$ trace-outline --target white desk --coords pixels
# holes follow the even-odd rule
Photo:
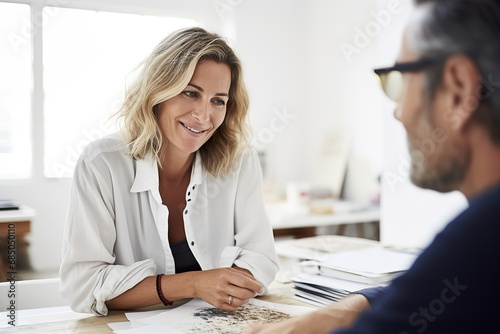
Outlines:
[[[30,269],[31,266],[29,261],[28,248],[28,243],[25,239],[25,237],[31,230],[31,222],[35,216],[36,213],[34,209],[26,206],[21,206],[20,210],[0,210],[0,281],[5,281],[7,277],[6,273],[12,271],[18,272],[16,270]],[[16,261],[14,270],[8,265],[7,254],[7,242],[9,235],[14,236]]]
[[[297,271],[297,266],[300,267],[299,262],[305,259],[311,259],[321,257],[329,253],[335,253],[347,251],[351,251],[371,247],[377,247],[381,246],[379,241],[353,237],[334,235],[321,235],[312,237],[297,239],[292,239],[275,241],[275,247],[280,263],[280,270],[277,275],[276,280],[282,283],[291,283],[289,277],[293,275],[292,273]]]
[[[344,209],[335,213],[324,214],[310,213],[310,206],[297,206],[293,207],[285,203],[279,203],[275,204],[268,204],[267,207],[268,214],[273,230],[298,229],[314,229],[321,226],[330,226],[351,224],[376,223],[380,222],[380,208],[377,206],[357,206],[353,205],[353,210],[349,211]],[[310,235],[301,235],[301,237],[312,236]]]
[[[19,210],[0,210],[0,223],[8,223],[24,221],[30,221],[35,217],[36,211],[33,209],[27,206],[21,206]]]
[[[286,203],[271,203],[266,206],[270,220],[273,229],[282,229],[289,228],[310,227],[364,223],[379,221],[380,217],[380,209],[378,206],[364,205],[359,205],[351,204],[350,208],[345,205],[334,213],[323,214],[311,213],[310,206],[306,205],[300,206],[292,206]]]

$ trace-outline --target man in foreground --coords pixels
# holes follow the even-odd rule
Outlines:
[[[250,329],[248,333],[333,333],[337,334],[358,333],[427,333],[499,333],[498,320],[500,291],[495,287],[500,278],[496,265],[500,250],[500,114],[500,0],[416,0],[417,7],[404,35],[400,52],[395,67],[376,70],[387,95],[398,103],[394,116],[405,126],[412,160],[411,180],[417,186],[442,192],[458,190],[466,196],[470,206],[445,227],[405,274],[394,280],[391,285],[381,290],[368,290],[349,296],[342,301],[307,315],[276,324],[261,326]],[[419,148],[431,140],[436,148],[431,152]]]

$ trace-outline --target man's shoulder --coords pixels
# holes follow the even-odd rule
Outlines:
[[[481,222],[487,223],[491,221],[496,222],[500,216],[500,185],[497,184],[489,188],[479,195],[470,201],[469,207],[458,217],[463,219],[476,221],[476,224],[481,224]],[[494,223],[495,227],[500,231],[500,224]]]
[[[464,244],[475,245],[482,245],[479,247],[465,248],[467,254],[471,254],[476,251],[481,253],[483,249],[495,249],[495,252],[500,250],[500,244],[497,240],[497,236],[500,234],[500,224],[497,223],[500,216],[500,186],[496,186],[489,189],[470,201],[469,207],[455,217],[437,236],[440,246],[445,245],[455,249],[462,249]]]

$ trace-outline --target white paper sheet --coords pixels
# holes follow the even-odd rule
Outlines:
[[[342,290],[349,292],[356,291],[371,287],[376,286],[376,285],[367,284],[345,280],[330,277],[319,275],[304,274],[300,274],[291,278],[293,282],[298,282],[317,285],[329,288],[331,289]]]
[[[136,312],[126,314],[128,319],[132,319],[130,328],[126,328],[122,323],[108,324],[115,334],[161,333],[194,333],[198,334],[207,333],[240,333],[253,324],[280,321],[295,315],[305,314],[314,310],[314,308],[299,306],[277,304],[256,299],[252,299],[249,303],[235,312],[227,312],[216,309],[211,305],[199,299],[194,299],[189,302],[176,308],[166,310],[150,312],[143,317]]]
[[[165,312],[165,310],[152,310],[154,311],[135,312],[129,312],[125,314],[127,318],[130,322],[134,322],[140,320],[140,319],[149,317]]]
[[[171,327],[167,325],[145,325],[143,326],[126,330],[113,331],[113,333],[118,334],[183,334],[183,332]]]
[[[380,275],[401,272],[407,270],[412,264],[418,255],[389,250],[379,247],[371,247],[365,249],[343,252],[330,255],[321,261],[320,265],[334,269],[339,269],[347,272],[363,274],[370,273]]]

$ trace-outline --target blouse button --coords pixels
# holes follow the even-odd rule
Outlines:
[[[188,192],[188,196],[190,196],[190,192]]]
[[[194,241],[191,241],[191,246],[194,246]]]
[[[184,210],[186,211],[183,213],[187,214],[188,212],[188,210]]]
[[[192,189],[194,190],[195,189],[195,185],[193,185]]]

